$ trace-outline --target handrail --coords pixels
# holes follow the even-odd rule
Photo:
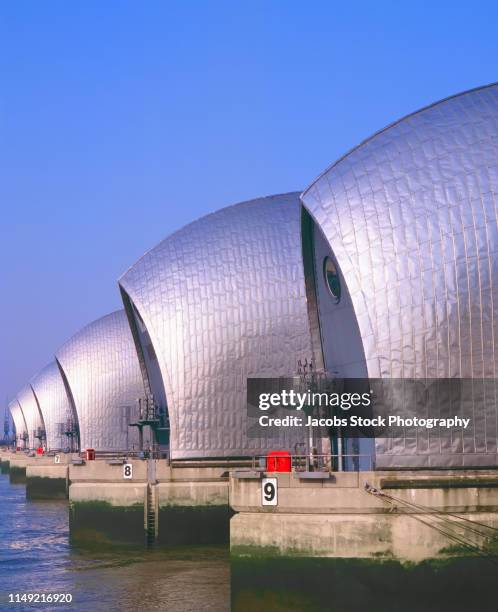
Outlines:
[[[303,471],[309,472],[314,471],[338,471],[339,459],[343,462],[348,459],[352,460],[353,468],[346,471],[373,471],[373,457],[369,454],[317,454],[313,453],[312,455],[308,454],[290,454],[291,464],[291,469],[296,472]],[[267,464],[268,453],[267,455],[257,455],[252,457],[252,469],[265,468]],[[360,465],[366,460],[368,463],[368,470],[360,470]]]
[[[165,450],[117,450],[109,451],[95,450],[95,457],[106,458],[106,459],[113,458],[126,458],[149,459],[165,459],[169,461],[169,452]],[[83,458],[86,456],[86,451],[84,450],[76,454]]]

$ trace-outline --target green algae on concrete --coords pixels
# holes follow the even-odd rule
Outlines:
[[[228,545],[230,534],[229,526],[231,511],[228,505],[182,506],[176,506],[168,505],[159,507],[159,530],[157,544],[162,545]]]
[[[1,462],[0,469],[0,473],[5,474],[9,473],[10,465],[10,461],[7,459],[2,459]]]
[[[26,468],[24,467],[15,466],[11,464],[9,471],[9,479],[11,484],[26,484]]]
[[[67,486],[67,482],[65,478],[51,478],[35,476],[29,476],[26,480],[26,495],[28,499],[67,499],[68,495]]]
[[[274,559],[278,560],[287,558],[294,559],[308,559],[315,558],[320,559],[320,557],[313,557],[307,550],[287,548],[284,553],[278,546],[237,545],[230,546],[230,553],[232,558],[263,560],[269,560]],[[386,550],[373,553],[371,557],[374,562],[388,560],[393,560],[392,551]]]
[[[99,547],[103,545],[145,545],[144,512],[144,505],[139,503],[128,506],[114,506],[104,501],[87,501],[83,502],[70,502],[69,524],[71,544],[84,548]]]
[[[335,612],[400,612],[453,612],[496,609],[496,582],[498,557],[492,558],[473,557],[404,564],[390,560],[335,559],[327,558],[250,558],[231,555],[232,612],[255,610],[314,612],[330,611]]]

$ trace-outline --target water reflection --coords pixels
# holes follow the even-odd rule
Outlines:
[[[161,550],[129,549],[70,549],[68,511],[66,502],[26,502],[24,487],[9,485],[8,476],[0,475],[0,494],[2,514],[0,522],[0,609],[5,609],[9,593],[70,593],[74,596],[72,605],[16,604],[14,610],[89,610],[93,609],[110,611],[163,610],[178,612],[203,609],[220,611],[229,610],[229,597],[230,579],[228,550],[221,548],[185,548]]]

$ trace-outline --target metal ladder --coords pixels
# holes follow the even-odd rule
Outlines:
[[[146,511],[145,529],[146,531],[146,541],[148,546],[152,546],[156,542],[158,531],[158,520],[156,508],[156,465],[154,459],[149,459],[147,466],[147,488]]]
[[[146,537],[147,545],[151,546],[155,543],[157,536],[157,520],[155,498],[155,487],[149,483],[147,485],[147,497],[146,520]]]

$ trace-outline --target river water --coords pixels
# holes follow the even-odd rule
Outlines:
[[[113,612],[118,611],[158,610],[175,612],[209,610],[218,611],[230,610],[230,576],[229,555],[226,549],[209,548],[153,550],[138,549],[126,550],[121,549],[92,551],[74,550],[69,543],[69,529],[68,506],[66,502],[32,502],[26,500],[25,485],[10,485],[8,475],[2,474],[0,478],[0,610],[72,610]],[[9,593],[70,593],[74,599],[71,604],[9,604]]]

